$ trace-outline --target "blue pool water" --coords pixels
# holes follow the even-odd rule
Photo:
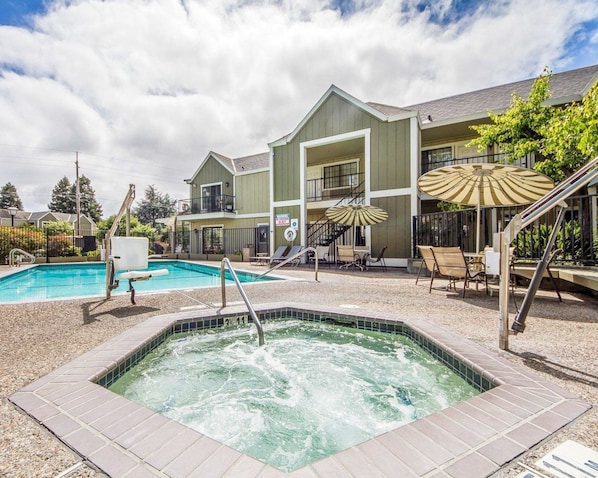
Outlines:
[[[106,296],[106,267],[104,262],[97,263],[71,264],[41,264],[0,279],[0,303],[36,301],[41,300],[99,296]],[[134,282],[136,292],[178,289],[187,289],[220,285],[220,268],[180,261],[157,261],[149,263],[149,270],[168,269],[169,274],[154,277],[149,280]],[[121,280],[118,288],[112,291],[112,295],[125,294],[128,290],[128,280]],[[251,282],[256,276],[252,274],[236,271],[241,282]],[[233,283],[228,271],[226,275],[227,283]],[[260,280],[271,280],[274,278],[265,278]]]

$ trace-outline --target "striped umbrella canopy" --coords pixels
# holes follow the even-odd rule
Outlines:
[[[369,205],[357,204],[351,204],[347,205],[332,207],[326,210],[326,215],[331,221],[342,224],[353,226],[366,226],[376,224],[385,221],[388,217],[388,213],[379,207]]]
[[[441,200],[458,204],[477,206],[476,252],[479,252],[480,220],[480,206],[508,206],[526,204],[536,201],[554,188],[554,182],[546,176],[529,169],[503,164],[482,163],[480,164],[468,164],[449,166],[433,170],[421,176],[418,181],[418,186],[421,191]]]

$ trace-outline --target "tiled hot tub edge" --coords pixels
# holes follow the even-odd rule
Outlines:
[[[257,313],[274,316],[282,309],[287,313],[316,314],[364,322],[360,326],[397,327],[404,323],[425,347],[432,349],[453,367],[458,362],[479,375],[480,384],[495,384],[493,388],[473,398],[306,466],[314,476],[345,476],[373,474],[395,476],[400,470],[422,476],[435,470],[449,476],[487,476],[566,425],[589,409],[590,405],[550,382],[484,348],[432,323],[413,318],[383,316],[337,308],[284,303],[255,306]],[[116,368],[126,369],[132,365],[135,353],[144,354],[148,344],[157,343],[176,329],[178,324],[210,317],[230,317],[248,312],[242,307],[229,307],[222,311],[202,310],[153,317],[135,326],[20,390],[9,398],[12,403],[34,419],[83,457],[111,476],[149,476],[198,476],[204,474],[235,476],[235,470],[244,469],[244,476],[255,476],[267,470],[269,476],[292,476],[306,469],[287,474],[232,449],[113,393],[96,383]]]

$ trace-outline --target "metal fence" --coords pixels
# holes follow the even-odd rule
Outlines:
[[[564,251],[556,257],[557,261],[573,265],[596,265],[598,261],[598,195],[583,195],[569,198],[564,222],[558,234],[555,247]],[[448,246],[459,246],[465,251],[474,251],[476,239],[476,209],[465,210],[418,215],[413,217],[413,257],[418,257],[417,245]],[[511,245],[515,247],[515,256],[520,259],[536,260],[541,257],[556,218],[556,209],[549,212],[536,222],[519,233]],[[482,208],[480,220],[481,225],[480,242],[482,248],[493,243],[493,233],[504,229],[513,216],[523,210],[525,206],[518,207]]]
[[[8,257],[11,250],[16,248],[21,249],[40,258],[45,258],[47,262],[51,257],[81,256],[91,251],[96,250],[96,240],[95,236],[81,236],[58,234],[52,234],[33,228],[14,227],[6,226],[0,226],[0,263],[8,263]]]

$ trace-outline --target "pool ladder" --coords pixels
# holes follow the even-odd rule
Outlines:
[[[225,267],[226,266],[229,270],[238,289],[244,301],[257,328],[259,340],[259,346],[264,345],[264,337],[262,325],[241,284],[228,258],[224,257],[221,262],[221,284],[222,308],[226,307]],[[315,253],[315,280],[318,281],[318,265],[319,259],[317,250],[312,247],[307,247],[291,257],[287,258],[282,262],[255,278],[256,280],[262,277],[276,269],[292,261],[296,260],[303,255],[311,251]]]
[[[17,267],[21,264],[23,256],[28,257],[30,260],[29,264],[33,264],[35,261],[35,256],[21,249],[17,248],[12,248],[9,253],[9,267]]]
[[[221,262],[221,284],[222,308],[226,307],[226,297],[225,274],[225,266],[228,268],[239,291],[248,309],[253,321],[255,324],[258,332],[259,346],[264,345],[264,337],[263,328],[259,319],[244,290],[228,258],[223,258]]]

